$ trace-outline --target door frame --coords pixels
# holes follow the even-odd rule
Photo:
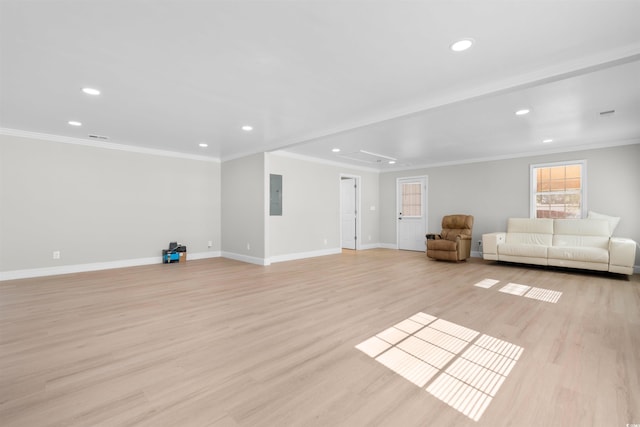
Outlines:
[[[417,176],[409,176],[397,177],[395,186],[396,198],[394,209],[395,220],[396,228],[396,249],[400,249],[399,246],[400,241],[399,234],[399,221],[398,216],[399,214],[398,209],[400,205],[400,195],[398,190],[400,181],[404,180],[419,179],[424,179],[424,186],[425,186],[423,194],[424,212],[423,218],[425,234],[428,227],[428,175],[419,175]]]
[[[343,178],[355,179],[356,189],[356,199],[355,203],[356,209],[356,214],[355,219],[356,223],[355,232],[356,230],[355,250],[359,250],[361,247],[360,239],[361,241],[361,177],[358,175],[340,173],[338,182],[339,188],[339,208],[338,212],[339,226],[339,246],[342,251],[342,238],[343,234],[342,223],[342,187],[341,183]]]

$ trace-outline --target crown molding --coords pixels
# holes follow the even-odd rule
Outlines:
[[[12,136],[17,137],[41,140],[89,147],[122,151],[166,157],[194,160],[220,163],[220,159],[213,157],[176,152],[172,151],[155,149],[124,144],[108,142],[99,142],[80,138],[76,138],[58,135],[48,134],[8,128],[0,128],[0,135]]]
[[[453,166],[513,159],[529,157],[535,157],[549,155],[601,149],[640,144],[640,139],[631,139],[627,140],[621,140],[609,143],[596,143],[585,145],[545,150],[541,151],[486,157],[447,162],[419,164],[396,168],[392,170],[382,170],[381,173],[390,173],[441,167]]]

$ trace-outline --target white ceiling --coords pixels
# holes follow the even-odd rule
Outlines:
[[[378,169],[433,165],[640,142],[640,1],[447,0],[443,1],[204,1],[186,0],[164,1],[121,0],[89,1],[46,1],[0,0],[0,127],[84,139],[91,133],[110,137],[99,144],[122,144],[227,159],[258,152],[277,150]],[[459,38],[473,38],[477,43],[467,52],[453,53],[448,46]],[[103,93],[95,98],[80,92],[83,86],[97,87]],[[361,150],[399,159],[393,166],[384,158],[361,154]],[[515,116],[514,111],[525,106],[533,111],[525,116]],[[83,127],[68,126],[69,119],[83,122]],[[252,133],[240,130],[245,123],[254,126]],[[600,116],[605,110],[615,110],[614,114]]]

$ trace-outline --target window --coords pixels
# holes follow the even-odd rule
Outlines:
[[[401,211],[405,217],[422,217],[422,186],[420,182],[415,183],[402,183],[402,204]]]
[[[531,218],[583,218],[586,207],[586,160],[547,164],[531,165]]]

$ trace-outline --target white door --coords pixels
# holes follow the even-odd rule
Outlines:
[[[397,233],[398,249],[418,251],[425,251],[425,237],[427,224],[426,209],[426,202],[427,178],[423,176],[422,177],[402,178],[397,178]]]
[[[357,235],[357,206],[356,202],[357,188],[356,178],[349,178],[341,177],[341,210],[342,248],[351,249],[356,249]]]

